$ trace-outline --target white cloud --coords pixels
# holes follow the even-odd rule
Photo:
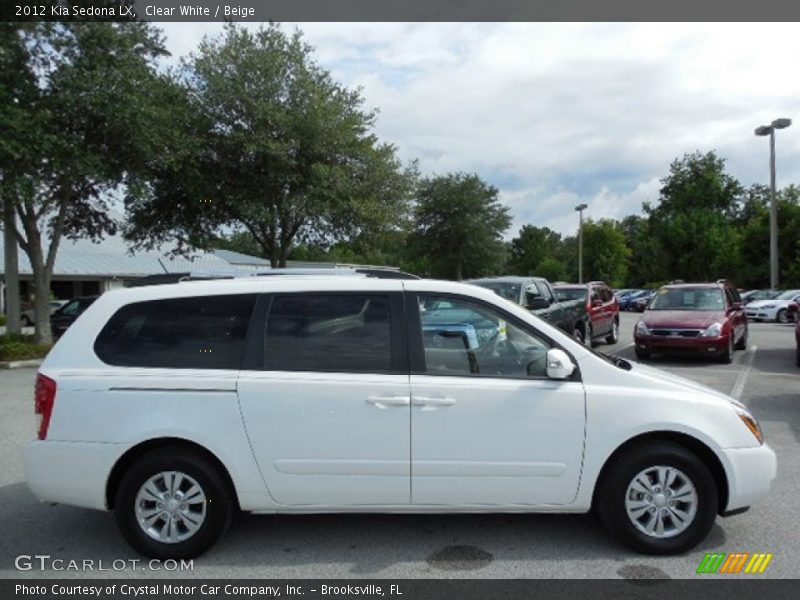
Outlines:
[[[796,24],[712,24],[370,23],[299,23],[316,52],[317,60],[348,86],[362,86],[367,106],[381,108],[376,130],[382,138],[397,144],[404,159],[418,158],[424,173],[442,173],[453,170],[474,171],[498,187],[515,216],[512,234],[525,222],[547,225],[563,233],[573,233],[577,220],[571,207],[582,200],[590,205],[587,216],[616,218],[639,211],[642,201],[658,197],[658,179],[666,174],[671,160],[689,151],[714,149],[727,159],[730,171],[745,184],[767,181],[768,146],[752,129],[777,117],[800,117],[800,101],[793,75],[800,45]],[[800,180],[800,123],[778,134],[778,185]],[[221,30],[218,24],[163,24],[171,50],[183,55],[195,46],[203,34]]]

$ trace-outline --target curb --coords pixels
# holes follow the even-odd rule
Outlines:
[[[30,360],[10,361],[0,362],[0,369],[10,370],[11,369],[26,368],[30,368],[37,367],[41,365],[44,359],[28,359]]]

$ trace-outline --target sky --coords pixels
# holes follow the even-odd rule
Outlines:
[[[514,237],[522,225],[547,226],[565,235],[573,235],[579,225],[575,205],[586,202],[585,218],[618,218],[641,213],[642,201],[657,202],[661,179],[667,175],[671,161],[690,152],[715,150],[725,160],[729,172],[745,185],[769,182],[769,139],[755,136],[752,130],[779,117],[800,118],[800,87],[797,76],[800,51],[800,24],[768,24],[338,23],[282,24],[286,32],[298,27],[315,50],[316,61],[347,87],[361,87],[366,109],[380,109],[375,131],[382,140],[395,144],[403,161],[417,159],[424,176],[459,171],[474,173],[499,189],[499,199],[511,209],[513,223],[505,237]],[[800,182],[800,120],[794,126],[777,132],[777,187]],[[173,61],[193,51],[204,35],[219,35],[221,23],[161,23]]]

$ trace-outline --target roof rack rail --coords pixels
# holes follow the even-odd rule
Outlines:
[[[196,281],[226,279],[233,279],[233,275],[193,275],[187,272],[181,273],[169,273],[148,275],[135,280],[129,283],[126,287],[138,287],[142,286],[178,283],[186,281]]]

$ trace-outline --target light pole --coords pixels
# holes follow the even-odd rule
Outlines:
[[[755,129],[755,135],[760,136],[769,136],[770,140],[770,287],[777,290],[779,281],[778,258],[778,231],[776,197],[775,140],[775,130],[787,128],[791,125],[791,120],[787,118],[775,119],[770,125],[761,126]]]
[[[583,244],[582,239],[583,217],[583,210],[587,208],[588,204],[583,203],[575,206],[575,211],[579,212],[579,249],[578,264],[579,268],[578,279],[578,283],[583,283],[583,254],[582,250]]]

